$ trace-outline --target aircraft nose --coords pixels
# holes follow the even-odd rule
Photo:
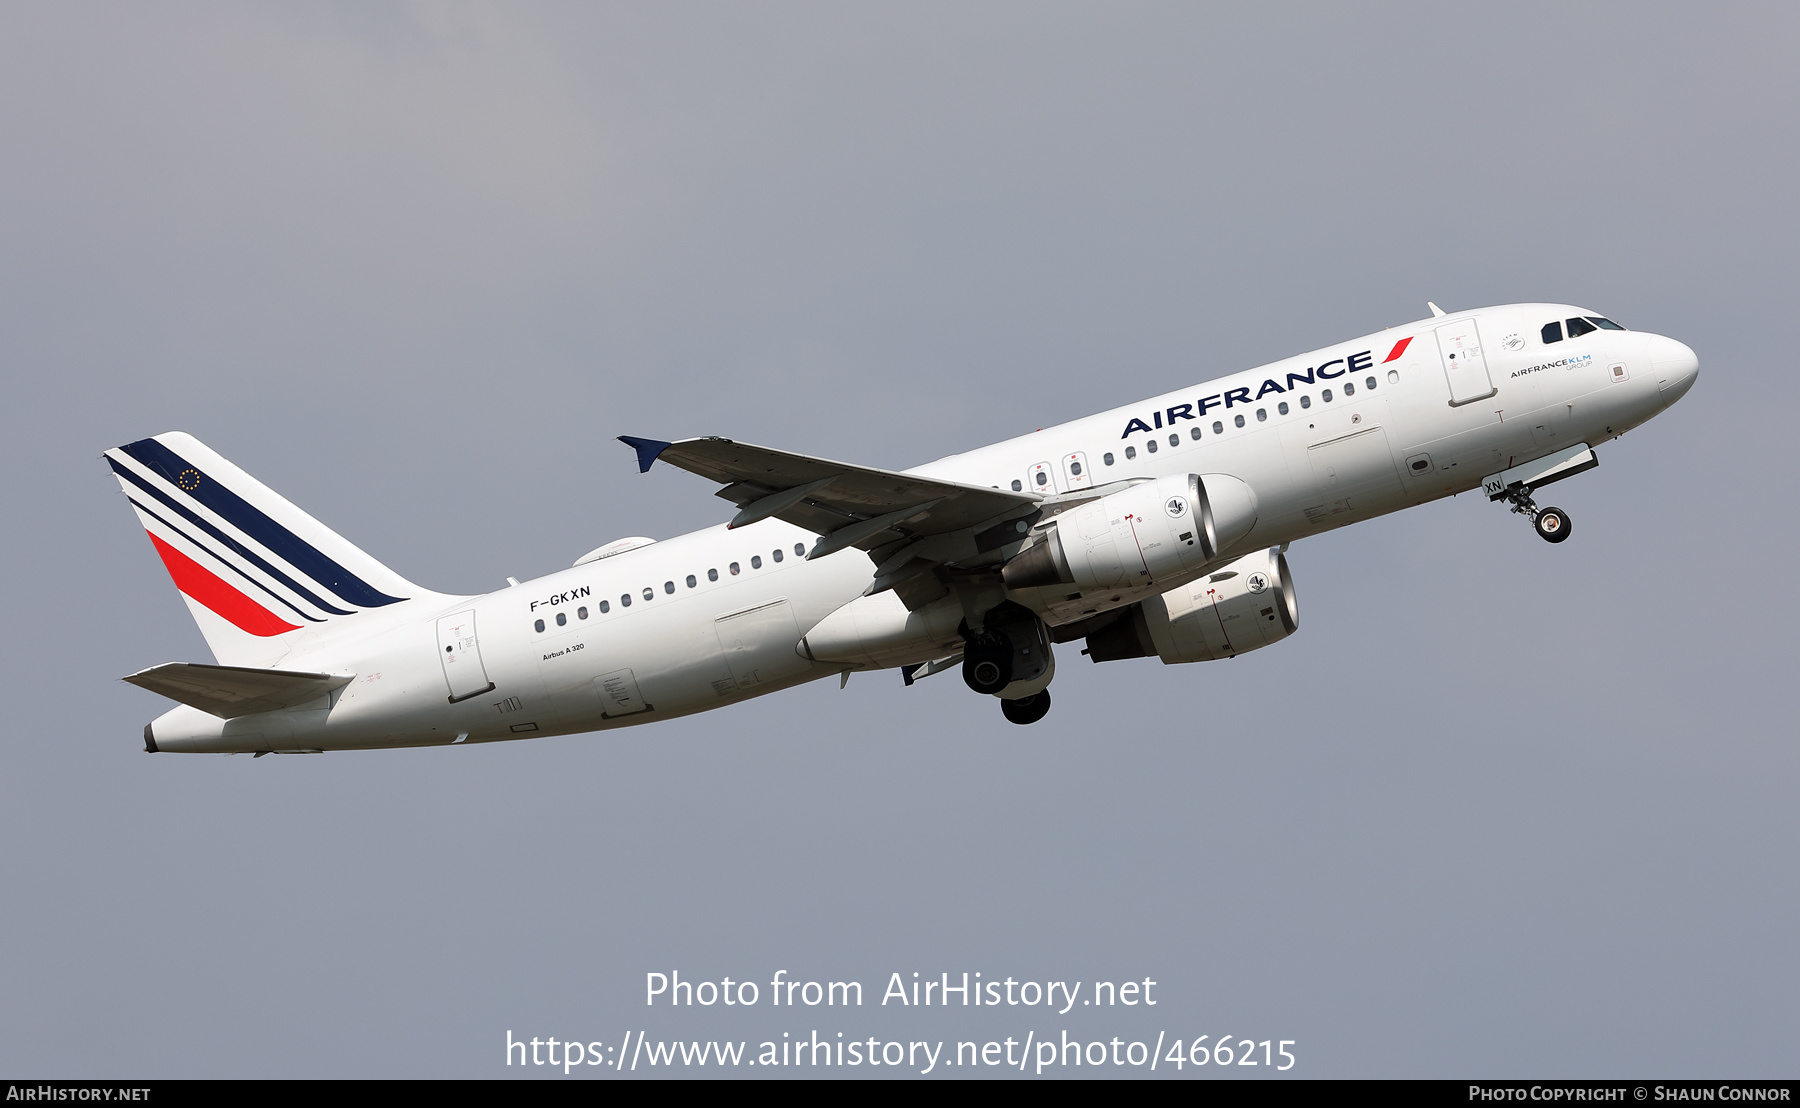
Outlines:
[[[1652,351],[1651,364],[1665,405],[1671,405],[1685,395],[1697,378],[1699,364],[1697,356],[1689,346],[1677,340],[1658,336]]]

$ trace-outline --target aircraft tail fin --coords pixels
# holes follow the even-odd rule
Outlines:
[[[218,661],[226,665],[266,667],[288,654],[298,640],[326,625],[427,594],[186,433],[170,432],[105,451],[105,456]]]

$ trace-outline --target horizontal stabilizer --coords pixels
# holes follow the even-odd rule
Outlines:
[[[127,682],[224,719],[228,719],[295,706],[314,700],[349,683],[353,676],[176,662],[157,666],[122,678]]]

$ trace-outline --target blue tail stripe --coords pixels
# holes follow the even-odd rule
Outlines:
[[[223,565],[229,567],[235,574],[267,595],[302,619],[311,622],[319,623],[324,621],[300,611],[297,607],[223,559],[219,559],[216,554],[204,544],[137,499],[128,495],[128,500],[140,511],[161,523],[172,532],[210,554]]]
[[[185,492],[348,603],[367,608],[384,606],[406,599],[382,593],[153,438],[121,446],[126,453]],[[182,484],[181,474],[190,472],[199,478],[191,490]]]
[[[290,588],[320,609],[334,615],[350,615],[352,611],[339,608],[326,602],[266,560],[136,474],[109,457],[107,461],[114,471],[140,488],[229,549]],[[206,545],[195,541],[203,549],[208,549]]]

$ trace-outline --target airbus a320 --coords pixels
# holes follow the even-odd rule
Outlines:
[[[1154,657],[1169,665],[1227,658],[1279,642],[1298,628],[1288,546],[1328,530],[1476,489],[1527,520],[1543,540],[1560,544],[1573,534],[1569,514],[1535,502],[1539,489],[1597,466],[1596,448],[1661,413],[1692,388],[1699,362],[1689,346],[1572,305],[1516,304],[1430,317],[899,472],[707,437],[668,441],[624,436],[642,471],[661,461],[713,482],[735,513],[711,527],[672,539],[622,538],[583,555],[568,569],[474,597],[429,591],[402,577],[189,435],[175,431],[107,450],[105,457],[213,653],[213,662],[166,662],[123,679],[179,703],[144,728],[145,750],[262,754],[463,744],[607,730],[715,709],[812,680],[894,668],[907,684],[956,668],[971,691],[997,699],[1006,720],[1029,725],[1047,713],[1059,645],[1100,663]]]

